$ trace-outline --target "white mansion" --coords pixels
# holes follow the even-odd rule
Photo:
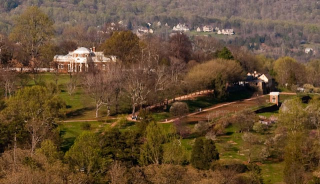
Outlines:
[[[107,64],[112,62],[116,62],[116,57],[114,56],[107,56],[109,57],[104,56],[103,52],[96,52],[95,47],[91,49],[89,49],[84,47],[80,47],[74,51],[70,51],[67,55],[55,55],[54,58],[54,62],[56,62],[58,67],[58,72],[64,73],[71,72],[83,72],[87,71],[91,67],[96,67],[102,70],[106,70],[106,66]]]

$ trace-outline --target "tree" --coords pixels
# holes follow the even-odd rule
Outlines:
[[[128,178],[126,176],[126,172],[127,168],[126,167],[121,165],[122,164],[117,161],[115,161],[112,165],[109,171],[108,172],[109,176],[110,174],[110,179],[112,184],[119,184],[128,183]]]
[[[55,126],[55,120],[58,118],[63,117],[64,113],[65,103],[57,96],[49,92],[45,87],[37,86],[30,87],[24,88],[18,91],[15,96],[9,99],[7,103],[7,107],[4,113],[7,117],[7,119],[10,119],[14,122],[21,122],[21,121],[25,123],[25,129],[30,133],[31,139],[31,156],[32,156],[37,146],[44,138],[49,136],[51,131]]]
[[[103,51],[105,55],[114,55],[118,57],[122,62],[127,63],[132,63],[136,62],[139,57],[136,56],[140,56],[140,51],[141,51],[139,38],[135,34],[130,31],[115,31],[117,32],[113,32],[112,36],[108,39],[105,42],[102,46]]]
[[[120,132],[118,128],[112,128],[112,129],[105,132],[101,137],[100,141],[101,149],[101,153],[102,157],[104,157],[106,163],[108,163],[112,161],[119,161],[126,164],[134,165],[138,164],[139,155],[140,151],[141,140],[141,136],[138,132],[134,131],[130,131]]]
[[[188,161],[187,156],[187,152],[185,148],[181,143],[181,139],[176,139],[178,138],[173,137],[170,142],[166,145],[164,147],[163,159],[163,163],[169,164],[182,165],[187,163]]]
[[[251,131],[254,125],[254,123],[258,121],[258,116],[253,112],[249,110],[245,110],[238,112],[234,118],[234,124],[238,127],[240,132],[247,132]]]
[[[79,135],[70,149],[65,155],[65,158],[71,166],[76,168],[77,170],[84,169],[87,174],[89,174],[103,166],[99,161],[100,157],[100,149],[98,137],[95,133],[89,132],[84,132],[80,135]]]
[[[108,84],[108,79],[104,73],[99,71],[95,71],[97,72],[93,72],[87,73],[85,74],[83,80],[83,85],[86,92],[93,100],[94,98],[95,106],[96,106],[95,117],[98,118],[99,116],[99,111],[102,106],[107,105],[109,101]]]
[[[191,56],[192,49],[192,45],[187,35],[186,35],[182,33],[176,33],[174,36],[170,37],[169,44],[170,42],[170,52],[172,56],[176,58],[185,62],[188,62]]]
[[[219,154],[217,149],[216,148],[215,143],[214,141],[210,139],[211,140],[206,139],[204,142],[204,153],[203,151],[204,159],[205,159],[207,163],[211,164],[213,162],[211,161],[219,160]]]
[[[15,25],[10,35],[10,39],[16,42],[18,42],[22,45],[24,50],[29,54],[30,58],[33,63],[33,66],[36,66],[36,59],[38,59],[41,53],[40,49],[45,43],[51,39],[54,33],[53,25],[53,21],[46,15],[36,6],[32,6],[27,8],[25,12],[22,13],[16,21]]]
[[[137,105],[141,110],[143,105],[147,103],[147,101],[148,97],[152,90],[154,84],[151,79],[150,76],[151,71],[147,69],[141,68],[138,67],[140,66],[133,65],[131,69],[132,70],[127,71],[124,73],[125,77],[125,82],[124,89],[127,93],[131,101],[132,109],[132,116],[134,116],[136,109]]]
[[[4,95],[5,99],[8,99],[13,93],[16,87],[17,75],[16,73],[5,69],[0,69],[1,74],[0,75],[0,85],[1,83],[4,87]]]
[[[301,101],[301,99],[298,98],[294,99],[285,101],[280,109],[279,118],[279,125],[285,128],[287,132],[286,144],[285,148],[284,159],[285,166],[284,171],[284,181],[288,183],[303,183],[303,176],[305,171],[304,166],[305,162],[304,161],[304,153],[302,152],[306,137],[307,133],[306,132],[306,127],[308,124],[308,117]]]
[[[79,77],[79,75],[72,75],[70,74],[69,82],[66,84],[66,88],[69,95],[72,96],[75,92],[76,90]],[[88,84],[86,83],[86,85],[90,85]]]
[[[203,155],[203,144],[204,144],[202,139],[201,138],[197,138],[192,148],[191,158],[190,163],[191,161],[192,166],[198,169],[202,169],[206,167],[206,163],[204,162]]]
[[[199,90],[208,89],[214,89],[218,97],[224,94],[228,83],[234,82],[238,81],[242,79],[243,71],[239,63],[235,61],[231,60],[220,59],[216,59],[197,65],[191,69],[188,73],[186,77],[186,81],[194,88]]]
[[[320,86],[320,61],[319,59],[317,60],[313,60],[307,63],[306,65],[306,69],[307,79],[308,83],[313,85],[316,86]]]
[[[274,66],[274,70],[276,74],[276,79],[279,84],[283,86],[288,85],[287,87],[289,87],[294,84],[297,84],[298,82],[302,82],[304,81],[305,71],[304,65],[297,63],[297,61],[292,58],[288,57],[282,57],[275,61]]]
[[[213,140],[204,140],[204,142],[201,138],[197,138],[193,146],[192,152],[191,154],[191,158],[190,163],[191,161],[192,166],[198,169],[208,170],[210,168],[212,161],[218,160],[219,158],[219,154],[217,150],[216,149],[215,144]]]
[[[160,164],[162,160],[163,154],[163,146],[162,144],[166,142],[166,134],[163,128],[156,123],[152,122],[147,126],[145,134],[145,141],[143,145],[142,146],[140,156],[140,162],[142,165],[155,164]]]
[[[219,51],[217,51],[217,57],[223,59],[229,60],[233,60],[234,58],[232,54],[228,48],[227,47],[223,47],[223,49]]]
[[[187,103],[183,102],[175,102],[175,104],[174,102],[170,108],[170,112],[173,116],[177,116],[180,117],[187,114],[189,111],[189,109]]]

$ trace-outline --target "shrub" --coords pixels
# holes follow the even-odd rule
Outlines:
[[[87,122],[85,122],[81,124],[81,129],[84,130],[90,130],[91,128],[91,124]]]
[[[189,111],[189,109],[187,103],[183,102],[175,102],[170,108],[170,112],[173,116],[177,116],[179,117],[184,115],[188,113]]]

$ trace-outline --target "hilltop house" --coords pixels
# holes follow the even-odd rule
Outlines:
[[[249,73],[247,74],[247,78],[245,82],[245,84],[246,84],[257,89],[258,92],[262,94],[265,94],[273,90],[274,88],[274,82],[272,78],[269,74],[265,74],[257,73],[255,70],[253,73]]]
[[[234,35],[235,34],[233,29],[224,29],[220,30],[218,27],[218,31],[216,27],[216,29],[217,30],[217,34],[230,35]]]
[[[188,28],[189,27],[184,24],[180,24],[179,22],[179,24],[173,27],[173,31],[180,31],[187,32],[191,30]]]
[[[152,34],[154,33],[153,29],[149,29],[146,27],[138,27],[137,29],[133,31],[138,37],[140,37],[144,35],[149,34],[149,33]]]
[[[198,32],[213,32],[213,30],[214,30],[212,26],[208,26],[204,25],[206,26],[201,27],[203,28],[199,27],[195,30]]]
[[[84,47],[80,47],[74,51],[70,51],[67,55],[55,55],[54,57],[54,61],[57,65],[57,68],[58,72],[63,73],[84,72],[88,71],[90,67],[94,67],[105,71],[108,63],[116,62],[116,56],[108,56],[108,57],[103,54],[103,52],[97,52],[94,47],[90,49]]]
[[[213,27],[211,26],[203,26],[203,32],[213,32]]]
[[[314,52],[313,48],[305,48],[305,53],[308,54],[311,52]]]

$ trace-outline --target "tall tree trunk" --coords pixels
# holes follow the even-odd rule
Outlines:
[[[97,103],[96,108],[95,117],[98,118],[99,105]]]
[[[134,116],[135,112],[135,104],[133,104],[132,107],[132,116]]]

